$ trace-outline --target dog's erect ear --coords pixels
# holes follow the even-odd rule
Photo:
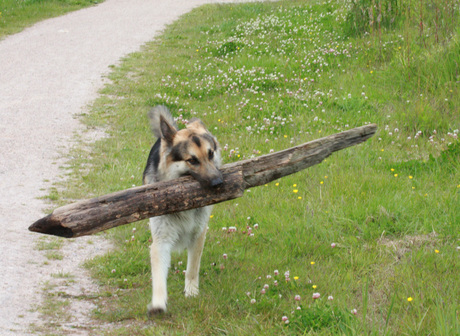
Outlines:
[[[206,127],[202,121],[200,119],[196,118],[193,118],[188,122],[187,127],[188,129],[192,129],[197,132],[200,133],[207,133],[208,131]]]
[[[162,116],[169,124],[171,126],[176,130],[179,130],[174,120],[167,107],[162,105],[159,105],[152,108],[147,114],[150,122],[150,126],[156,138],[162,138],[161,122],[160,117]]]
[[[177,132],[177,130],[171,125],[170,124],[163,115],[160,115],[160,122],[161,138],[164,139],[169,146],[172,146],[174,138]]]

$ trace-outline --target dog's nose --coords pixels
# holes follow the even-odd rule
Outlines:
[[[210,183],[211,188],[212,187],[216,187],[222,184],[223,184],[223,180],[222,177],[217,177],[213,179],[212,179]]]

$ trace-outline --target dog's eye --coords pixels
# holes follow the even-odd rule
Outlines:
[[[194,165],[198,165],[199,163],[198,159],[196,157],[192,156],[191,158],[187,160],[188,163]]]
[[[208,152],[208,156],[211,161],[214,157],[214,152],[210,150]]]

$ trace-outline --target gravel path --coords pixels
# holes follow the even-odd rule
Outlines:
[[[207,0],[107,0],[102,4],[39,23],[18,34],[10,36],[0,42],[0,230],[0,335],[31,335],[30,324],[40,325],[40,315],[31,308],[41,303],[43,284],[54,279],[51,275],[59,272],[73,274],[76,284],[69,291],[76,295],[92,289],[91,281],[78,265],[87,258],[106,250],[108,244],[100,238],[90,237],[92,244],[88,243],[88,239],[81,238],[66,242],[61,251],[65,257],[60,261],[50,261],[35,247],[40,235],[27,232],[27,226],[42,216],[47,203],[37,198],[46,194],[46,190],[63,174],[59,167],[64,163],[59,157],[71,146],[74,133],[84,132],[76,116],[84,110],[86,105],[96,98],[98,89],[103,86],[103,75],[109,72],[109,65],[116,64],[121,57],[136,50],[179,16],[196,6],[217,1]],[[72,309],[73,318],[67,325],[72,335],[85,334],[85,314],[91,307],[75,305]]]

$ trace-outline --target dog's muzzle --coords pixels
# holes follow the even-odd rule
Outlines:
[[[223,180],[222,177],[217,177],[213,179],[210,182],[210,187],[213,187],[214,188],[223,184]]]

